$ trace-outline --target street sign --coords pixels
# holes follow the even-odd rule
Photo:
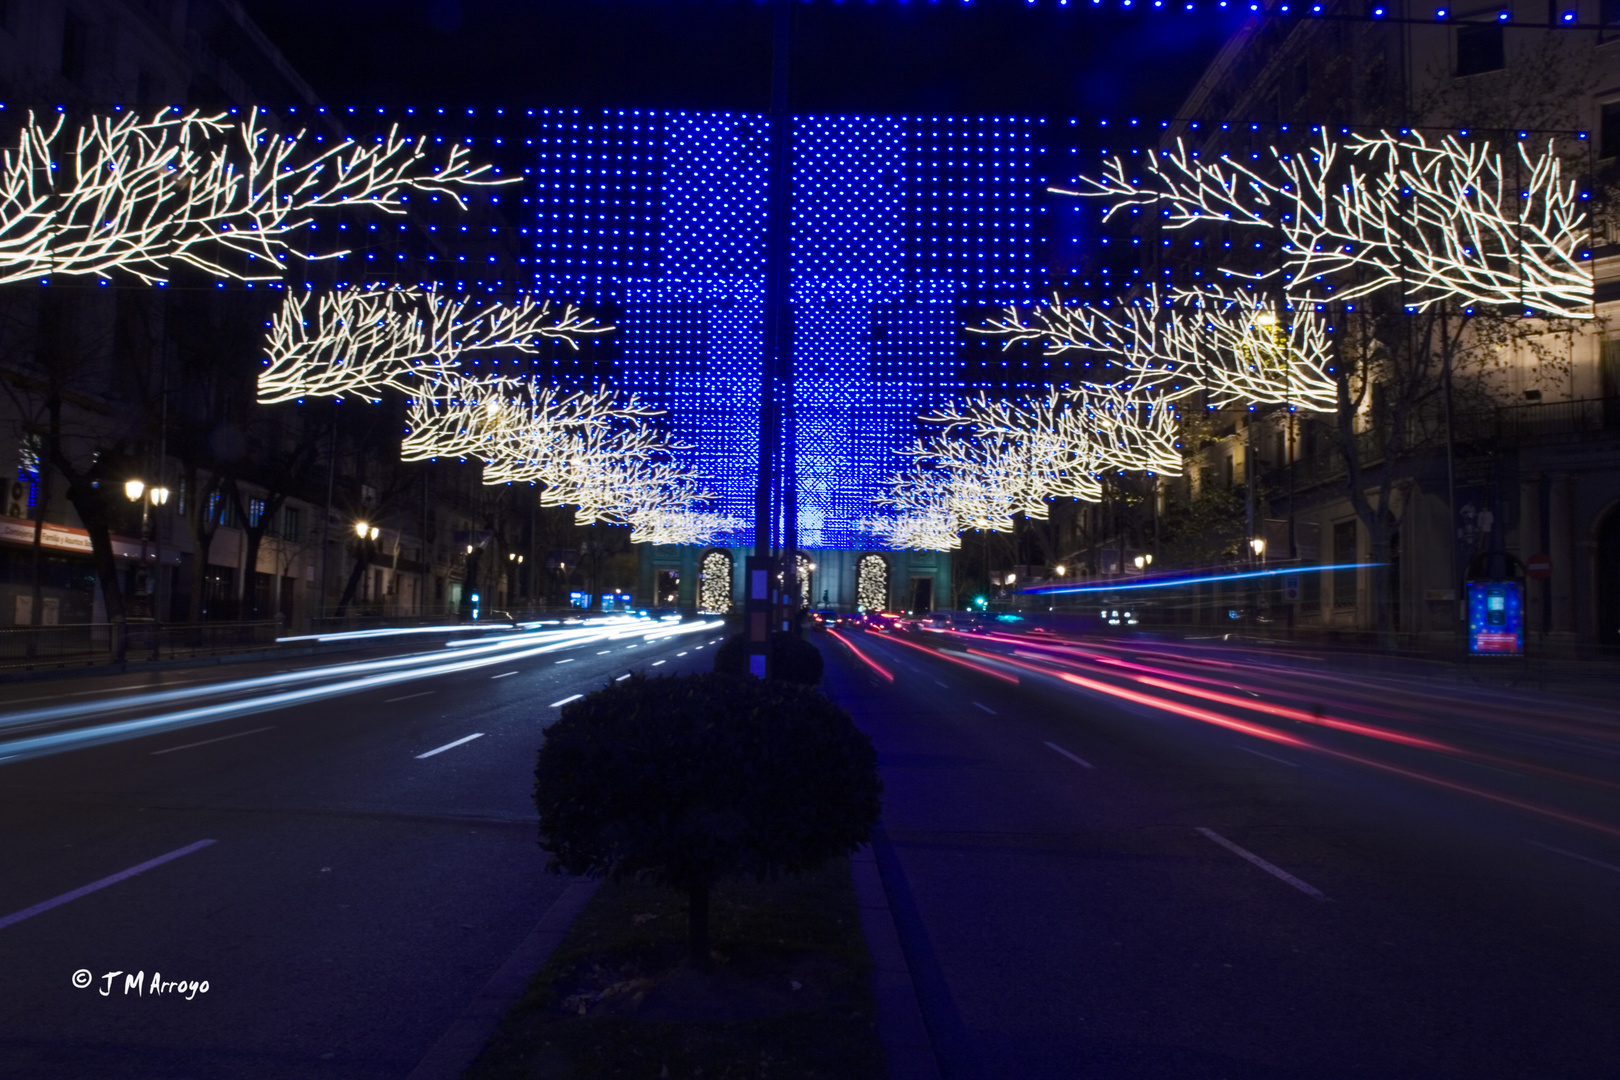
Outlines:
[[[1300,575],[1285,575],[1283,579],[1283,600],[1288,603],[1293,603],[1299,601],[1300,587]]]
[[[1536,580],[1545,580],[1550,577],[1552,570],[1550,558],[1544,553],[1537,553],[1529,558],[1525,563],[1527,577]]]

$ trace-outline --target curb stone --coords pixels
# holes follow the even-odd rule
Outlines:
[[[544,965],[601,882],[593,878],[571,882],[541,917],[536,926],[483,987],[461,1015],[408,1075],[406,1080],[458,1080],[495,1033],[506,1012],[524,995],[530,977]]]
[[[925,1025],[912,974],[907,964],[873,849],[868,844],[849,857],[863,934],[871,957],[879,1039],[887,1062],[889,1080],[941,1080],[936,1052]]]

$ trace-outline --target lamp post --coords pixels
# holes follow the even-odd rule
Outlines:
[[[128,501],[141,503],[141,516],[139,530],[140,545],[139,566],[140,577],[130,573],[128,593],[132,597],[136,594],[138,583],[145,577],[148,591],[152,598],[154,627],[156,621],[158,594],[157,583],[161,581],[161,538],[157,540],[158,567],[156,577],[149,575],[146,567],[148,534],[152,521],[151,507],[165,505],[170,495],[168,488],[160,486],[148,487],[143,479],[131,478],[124,484],[124,492]],[[158,641],[154,631],[152,646],[154,660],[158,654]]]

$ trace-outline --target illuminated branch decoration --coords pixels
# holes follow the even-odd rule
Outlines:
[[[649,510],[634,512],[630,517],[632,543],[695,545],[737,541],[737,534],[748,524],[740,518],[729,515],[691,511],[659,511]],[[705,595],[709,595],[707,581],[704,582]],[[726,593],[729,599],[729,582]]]
[[[1049,500],[1062,497],[1094,502],[1101,498],[1100,473],[1129,471],[1180,475],[1181,464],[1176,417],[1169,399],[1109,386],[1052,387],[1045,398],[996,401],[983,397],[962,402],[922,419],[943,426],[940,436],[920,441],[906,452],[917,464],[891,477],[888,492],[876,501],[890,512],[865,519],[862,526],[892,547],[947,550],[959,547],[962,529],[1012,530],[1015,513],[1044,520]]]
[[[1227,292],[1214,285],[1199,291],[1177,291],[1174,300],[1178,316],[1168,335],[1197,358],[1190,365],[1215,408],[1278,404],[1329,412],[1336,408],[1336,386],[1331,371],[1332,344],[1323,318],[1308,305],[1296,305],[1279,316],[1269,296],[1242,291]],[[1190,308],[1197,316],[1184,316]]]
[[[301,253],[288,248],[289,233],[308,225],[314,212],[361,206],[399,215],[408,191],[441,193],[460,204],[466,188],[515,182],[494,176],[491,166],[470,166],[464,146],[453,145],[436,165],[428,158],[426,138],[403,138],[395,127],[371,144],[346,139],[326,149],[313,149],[307,132],[285,135],[271,131],[254,108],[244,119],[168,109],[148,119],[134,113],[91,119],[88,124],[70,132],[62,115],[43,125],[31,113],[16,143],[0,161],[0,284],[58,275],[107,277],[120,270],[148,284],[168,280],[174,268],[184,264],[221,278],[255,281],[279,279],[291,258],[331,258],[344,252]]]
[[[1037,343],[1048,358],[1074,352],[1102,355],[1108,362],[1120,365],[1134,388],[1154,388],[1177,399],[1197,389],[1189,380],[1191,366],[1198,360],[1198,351],[1187,340],[1170,332],[1171,324],[1162,311],[1169,301],[1161,301],[1157,289],[1150,286],[1146,296],[1131,300],[1121,300],[1104,307],[1066,303],[1056,295],[1051,302],[1024,312],[1010,305],[1001,316],[988,320],[984,327],[966,327],[969,333],[1002,338],[1004,350],[1023,342]]]
[[[558,310],[548,301],[523,300],[516,304],[491,303],[476,308],[470,300],[449,298],[430,288],[353,287],[322,294],[312,305],[313,293],[289,291],[267,334],[267,363],[259,375],[258,394],[262,403],[284,402],[307,396],[336,397],[351,395],[366,398],[387,386],[412,394],[421,390],[421,380],[436,378],[458,369],[463,355],[500,350],[534,353],[541,339],[555,339],[577,348],[577,338],[613,331],[570,304]]]
[[[932,508],[924,512],[902,516],[888,516],[874,515],[861,520],[857,526],[886,547],[898,549],[948,551],[961,548],[960,529],[956,527],[948,512],[941,508]]]
[[[474,379],[452,374],[427,385],[427,394],[411,401],[410,430],[403,443],[404,460],[422,460],[443,456],[472,457],[483,460],[485,484],[521,482],[541,485],[540,502],[542,506],[573,506],[578,524],[600,523],[632,526],[632,542],[706,544],[738,530],[741,521],[698,509],[713,497],[677,460],[680,448],[646,422],[659,411],[642,406],[633,398],[622,400],[608,388],[565,396],[525,379]]]
[[[1391,287],[1400,288],[1404,302],[1422,309],[1443,301],[1517,306],[1549,316],[1592,318],[1593,276],[1583,257],[1588,235],[1587,216],[1574,181],[1565,181],[1552,144],[1537,154],[1519,142],[1516,161],[1508,162],[1487,143],[1464,143],[1452,135],[1432,143],[1420,134],[1381,133],[1337,143],[1324,132],[1319,146],[1297,154],[1271,149],[1276,176],[1227,156],[1206,163],[1181,142],[1150,157],[1139,178],[1120,156],[1108,160],[1100,177],[1082,179],[1080,189],[1061,193],[1109,199],[1105,220],[1134,207],[1157,207],[1168,230],[1222,224],[1277,233],[1283,265],[1249,276],[1266,279],[1280,274],[1295,302],[1349,301]]]

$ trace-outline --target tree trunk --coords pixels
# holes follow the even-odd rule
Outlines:
[[[44,568],[43,545],[43,528],[50,501],[51,485],[51,467],[49,463],[36,461],[38,480],[38,496],[35,503],[34,530],[32,545],[30,626],[36,628],[43,626],[43,582]],[[32,634],[28,636],[27,655],[31,659],[35,656],[38,645],[38,635]]]
[[[370,564],[373,547],[370,543],[364,543],[361,548],[334,614],[338,619],[345,615],[347,606],[353,601],[365,571]]]
[[[710,897],[710,882],[706,878],[688,888],[689,910],[689,961],[694,968],[705,973],[712,971],[711,947],[709,932]]]
[[[91,540],[93,564],[102,593],[108,620],[112,627],[113,662],[121,663],[126,659],[127,646],[126,608],[110,538],[110,531],[102,492],[81,477],[70,475],[67,496],[78,512]]]
[[[256,591],[253,584],[260,549],[265,529],[262,527],[245,530],[245,548],[243,579],[240,590],[239,617],[245,621],[250,621],[259,617]]]

